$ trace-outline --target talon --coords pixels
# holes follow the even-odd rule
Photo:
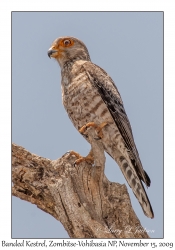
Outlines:
[[[103,134],[102,130],[107,124],[108,123],[104,122],[102,123],[98,126],[96,130],[97,130],[98,137],[101,139],[103,138]]]
[[[86,157],[83,157],[79,154],[77,152],[71,151],[70,152],[71,155],[75,155],[78,159],[74,162],[74,168],[76,164],[77,165],[78,165],[84,161],[85,161],[90,164],[94,164],[94,159],[92,149],[91,150],[89,153]]]
[[[70,150],[72,151],[69,151],[70,155],[73,155],[77,157],[78,158],[82,158],[82,156],[78,153],[74,151]]]
[[[64,154],[63,154],[62,158],[63,157],[71,152],[69,151],[68,151]]]
[[[82,126],[79,130],[80,133],[83,134],[84,134],[84,133],[87,128],[85,124],[84,126]]]
[[[94,127],[94,128],[96,131],[99,138],[98,140],[103,138],[103,134],[102,129],[109,123],[105,122],[104,122],[99,125],[97,125],[97,124],[93,122],[90,122],[88,123],[79,129],[79,132],[84,135],[84,134],[88,127]]]
[[[81,162],[85,161],[85,157],[82,157],[78,159],[74,162],[74,168],[75,166],[75,165],[79,165]]]

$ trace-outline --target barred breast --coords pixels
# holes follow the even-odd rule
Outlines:
[[[104,136],[102,140],[105,149],[114,159],[121,153],[123,154],[126,149],[124,145],[123,140],[111,115],[106,105],[99,94],[97,90],[91,83],[82,65],[86,62],[84,60],[75,62],[69,75],[65,74],[62,74],[62,96],[63,104],[69,116],[75,127],[79,130],[83,126],[89,122],[95,122],[96,124],[100,124],[107,121],[108,125],[103,128]]]
[[[128,183],[132,189],[140,204],[144,212],[148,217],[152,218],[154,217],[151,205],[139,176],[132,164],[127,148],[125,145],[123,138],[118,129],[116,124],[113,119],[106,105],[102,99],[98,91],[93,84],[89,79],[87,74],[82,65],[86,61],[77,61],[73,66],[70,72],[62,72],[62,94],[63,104],[70,118],[74,125],[78,130],[89,122],[95,122],[96,124],[100,124],[104,122],[109,124],[103,128],[103,136],[102,141],[105,150],[117,163],[126,179]]]

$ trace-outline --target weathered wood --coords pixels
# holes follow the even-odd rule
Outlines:
[[[78,165],[74,165],[76,157],[68,152],[60,158],[56,160],[50,160],[31,153],[22,147],[15,144],[12,145],[12,179],[13,183],[12,192],[13,195],[36,205],[41,209],[48,213],[61,222],[71,238],[150,238],[146,232],[137,229],[142,227],[132,208],[128,192],[126,186],[109,181],[104,174],[105,158],[103,146],[100,140],[93,139],[96,137],[93,129],[89,129],[88,134],[94,156],[95,162],[93,166],[84,161]]]

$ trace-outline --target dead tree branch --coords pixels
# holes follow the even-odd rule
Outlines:
[[[12,179],[13,183],[12,192],[13,195],[34,204],[39,208],[48,213],[61,222],[71,238],[149,238],[148,234],[141,230],[135,230],[139,228],[143,229],[140,223],[132,208],[126,186],[108,181],[104,174],[105,158],[103,146],[100,140],[95,139],[94,129],[89,129],[88,134],[92,149],[95,161],[94,166],[85,162],[79,164],[74,166],[76,158],[73,154],[67,153],[57,160],[50,160],[36,155],[29,152],[20,146],[12,144]]]

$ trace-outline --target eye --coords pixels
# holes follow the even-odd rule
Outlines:
[[[64,40],[64,42],[63,42],[65,46],[67,46],[71,44],[71,41],[67,39],[68,40]]]

